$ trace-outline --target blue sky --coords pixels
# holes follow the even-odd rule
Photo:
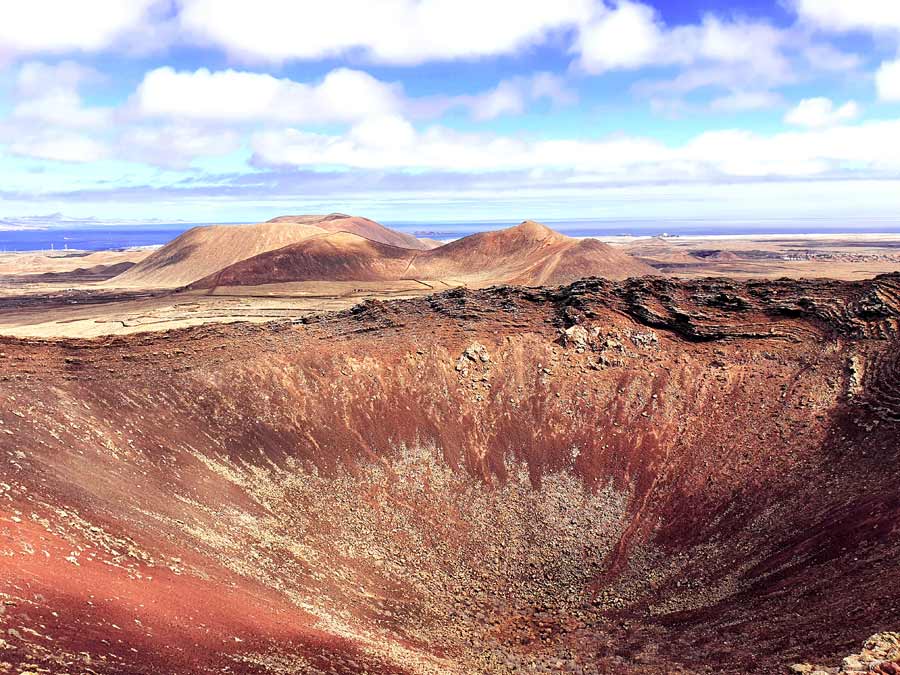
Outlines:
[[[0,219],[59,212],[75,217],[236,222],[258,220],[282,213],[346,211],[386,220],[625,218],[891,218],[900,207],[900,4],[894,0],[647,0],[363,0],[226,2],[222,0],[11,0],[0,7]]]

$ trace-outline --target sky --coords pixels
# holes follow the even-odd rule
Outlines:
[[[900,216],[900,3],[896,0],[410,0],[78,0],[6,0],[0,4],[0,219],[57,213],[76,218],[226,222],[256,221],[284,213],[347,212],[387,220],[704,218],[743,219],[839,218],[854,223]]]

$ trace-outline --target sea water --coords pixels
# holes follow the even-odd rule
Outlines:
[[[576,237],[654,236],[665,234],[672,236],[784,235],[862,233],[900,233],[900,219],[846,219],[836,220],[818,219],[766,220],[604,220],[586,218],[565,220],[543,219],[539,221],[564,234]],[[189,229],[206,223],[154,224],[145,225],[85,226],[57,226],[38,229],[5,230],[0,227],[0,251],[61,250],[65,248],[79,250],[100,250],[163,245]],[[520,221],[441,221],[383,220],[384,225],[416,236],[443,240],[454,239],[485,231],[497,230],[516,225]]]

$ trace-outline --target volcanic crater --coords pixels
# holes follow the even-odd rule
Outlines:
[[[243,673],[782,673],[794,662],[837,663],[870,635],[900,625],[900,274],[862,282],[632,279],[620,282],[591,279],[552,289],[508,287],[452,291],[414,300],[363,303],[349,311],[263,325],[234,324],[80,341],[0,338],[0,570],[0,672],[136,674]]]

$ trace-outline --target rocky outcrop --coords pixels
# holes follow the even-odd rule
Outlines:
[[[865,643],[861,652],[844,658],[839,666],[832,667],[815,665],[807,663],[794,664],[788,669],[791,673],[815,675],[861,675],[865,673],[874,673],[880,675],[900,675],[900,633],[892,632],[883,632],[870,637]]]

